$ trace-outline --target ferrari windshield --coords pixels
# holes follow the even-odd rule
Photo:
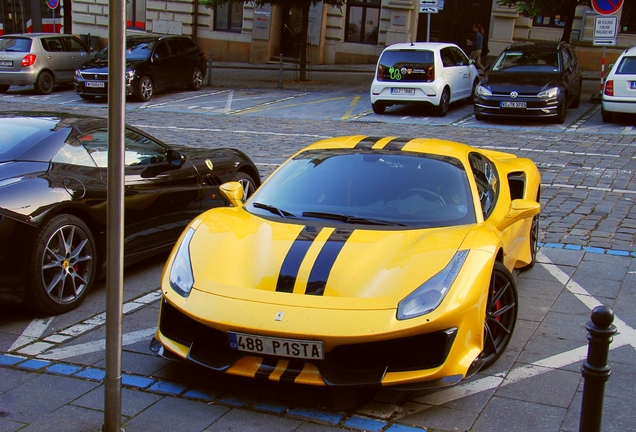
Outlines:
[[[327,220],[340,223],[385,226],[438,227],[475,223],[475,213],[466,173],[460,161],[449,157],[398,151],[389,151],[341,149],[312,150],[301,153],[283,165],[262,188],[258,190],[246,206],[248,211],[265,216],[306,220]]]

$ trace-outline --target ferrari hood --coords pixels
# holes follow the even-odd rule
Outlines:
[[[445,267],[460,247],[472,226],[425,229],[401,229],[355,225],[324,225],[300,221],[267,219],[253,215],[242,209],[222,208],[206,212],[199,222],[189,248],[194,277],[194,289],[217,295],[246,300],[282,304],[343,308],[352,307],[369,309],[393,307],[402,299]]]

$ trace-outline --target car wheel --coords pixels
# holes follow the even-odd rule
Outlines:
[[[450,101],[450,92],[448,88],[445,88],[441,96],[439,104],[435,109],[435,114],[438,116],[442,117],[447,115],[449,109]]]
[[[6,93],[8,90],[10,86],[11,85],[0,85],[0,93]]]
[[[475,98],[475,91],[477,86],[479,82],[480,81],[476,79],[473,83],[470,96],[467,98],[466,99],[466,103],[469,104],[474,104]]]
[[[372,103],[372,109],[375,114],[382,114],[385,112],[386,106],[378,103]]]
[[[199,67],[195,67],[192,72],[190,86],[189,84],[190,89],[194,90],[198,90],[202,88],[203,82],[203,74],[200,68]]]
[[[479,359],[481,363],[481,368],[487,368],[496,362],[503,353],[511,339],[516,322],[518,309],[518,297],[517,288],[513,277],[506,267],[496,260],[490,282],[484,327],[484,347]]]
[[[614,114],[613,112],[609,112],[602,109],[601,111],[602,119],[604,123],[612,123],[614,120]]]
[[[140,79],[138,90],[138,97],[139,101],[143,102],[147,102],[151,100],[153,95],[153,83],[150,77],[145,76]]]
[[[255,192],[256,188],[256,184],[253,178],[249,175],[243,172],[236,172],[233,177],[232,180],[240,183],[243,187],[244,195],[243,200],[244,204],[250,196]]]
[[[571,104],[571,108],[576,109],[580,107],[581,97],[582,87],[581,89],[582,84],[580,84],[578,90],[576,97],[574,99]]]
[[[84,100],[93,100],[97,97],[94,95],[93,95],[80,94],[80,97]]]
[[[38,77],[34,85],[35,89],[38,94],[49,94],[52,92],[54,85],[54,79],[52,74],[46,71],[42,71]]]
[[[560,103],[557,109],[557,115],[555,119],[555,123],[559,124],[563,124],[565,122],[566,116],[566,102],[564,101]]]
[[[486,121],[486,116],[485,116],[481,114],[475,113],[474,116],[477,121]]]
[[[80,219],[72,215],[58,215],[45,224],[39,231],[29,263],[26,305],[35,310],[56,314],[64,313],[75,308],[84,300],[96,277],[96,247],[94,239],[88,226]]]
[[[533,268],[536,262],[536,258],[538,253],[538,242],[540,230],[539,223],[539,219],[538,215],[533,217],[532,222],[531,228],[529,234],[529,243],[531,258],[531,262],[527,265],[519,269],[521,270],[529,270]]]

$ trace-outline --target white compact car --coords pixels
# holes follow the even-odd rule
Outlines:
[[[604,122],[611,122],[615,120],[615,114],[619,113],[636,114],[636,46],[625,50],[619,57],[616,62],[610,70],[607,76],[602,97],[602,118]]]
[[[371,86],[370,95],[373,111],[377,114],[382,114],[389,105],[420,103],[434,106],[437,116],[445,116],[451,103],[464,99],[472,102],[474,90],[479,81],[478,71],[473,63],[457,45],[448,43],[421,43],[401,43],[388,46],[383,51],[377,63],[376,75]]]

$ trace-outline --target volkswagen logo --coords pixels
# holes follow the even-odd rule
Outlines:
[[[514,91],[513,90],[510,94],[510,97],[514,99],[518,97],[518,92]]]

